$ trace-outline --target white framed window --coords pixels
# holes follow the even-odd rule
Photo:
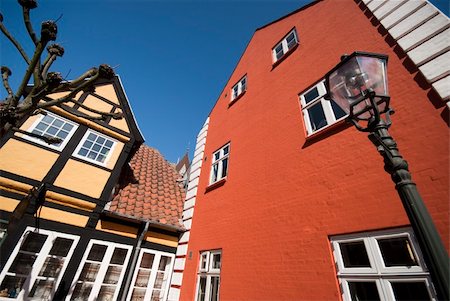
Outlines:
[[[247,87],[247,76],[245,75],[244,77],[240,79],[238,83],[233,86],[231,96],[231,101],[235,100],[236,98],[246,91]]]
[[[229,153],[230,149],[230,143],[229,143],[224,146],[215,152],[213,153],[212,160],[212,164],[210,180],[210,184],[212,184],[222,179],[226,178],[228,170]]]
[[[115,140],[109,137],[99,133],[92,130],[88,130],[79,144],[74,153],[74,156],[90,162],[95,163],[101,165],[106,165],[106,163],[109,159],[111,155],[116,144]]]
[[[221,250],[214,250],[212,251],[206,251],[201,253],[200,256],[199,270],[197,280],[197,288],[196,301],[219,301],[220,277],[221,263],[222,259]],[[206,269],[202,268],[206,265]],[[206,262],[204,261],[206,258]]]
[[[345,112],[332,100],[327,100],[323,97],[326,93],[325,85],[323,81],[322,81],[299,96],[307,132],[308,136],[323,129],[332,124],[333,124],[347,116]]]
[[[123,279],[132,248],[131,246],[109,242],[96,240],[91,240],[85,253],[75,277],[69,293],[66,300],[77,301],[112,300],[116,299]]]
[[[299,43],[298,37],[295,28],[294,28],[275,46],[272,50],[273,61],[275,62],[282,58],[286,53],[296,45]]]
[[[62,141],[59,143],[53,144],[49,144],[42,140],[37,138],[26,135],[23,136],[23,138],[54,149],[58,150],[62,150],[68,142],[78,126],[77,124],[62,117],[51,113],[46,111],[46,115],[42,114],[40,116],[32,125],[29,130],[29,132],[42,136],[49,137],[60,138]]]
[[[57,288],[80,237],[72,235],[28,227],[17,244],[12,254],[8,260],[0,275],[0,300],[52,300],[54,294]]]
[[[416,241],[412,232],[409,228],[399,229],[331,237],[331,242],[337,269],[337,276],[340,283],[342,296],[344,301],[369,300],[378,300],[383,301],[392,300],[436,300],[430,277],[424,263]]]
[[[139,258],[137,264],[137,268],[135,269],[131,287],[128,295],[127,300],[132,301],[148,300],[155,301],[166,300],[168,295],[169,285],[174,259],[174,254],[151,250],[143,249],[140,252]]]

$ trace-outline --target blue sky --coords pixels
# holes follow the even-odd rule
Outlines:
[[[209,1],[83,0],[60,1],[52,0],[41,1],[31,13],[37,32],[42,21],[62,17],[58,22],[58,41],[65,49],[65,55],[54,64],[53,71],[59,71],[67,79],[75,78],[89,68],[104,63],[114,66],[121,79],[147,144],[158,149],[170,162],[176,162],[189,147],[192,154],[198,132],[214,104],[256,28],[260,27],[312,1],[309,0],[293,1],[252,1]],[[31,53],[32,46],[22,23],[21,9],[16,0],[1,0],[0,5],[6,27],[22,41],[22,45]],[[0,40],[0,63],[12,69],[11,85],[17,87],[25,68],[22,59],[2,36]],[[430,1],[448,14],[448,0]],[[0,96],[4,98],[5,94],[2,89]]]

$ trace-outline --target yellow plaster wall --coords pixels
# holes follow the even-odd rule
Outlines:
[[[110,112],[113,106],[96,97],[91,95],[88,95],[86,99],[84,100],[83,105],[84,105],[92,109],[94,109],[103,112]],[[94,113],[82,108],[78,108],[79,111],[91,116],[98,116],[98,114]]]
[[[15,211],[14,210],[19,203],[21,201],[5,197],[0,195],[0,210],[1,210],[9,212]]]
[[[63,223],[81,227],[85,227],[88,221],[88,217],[86,216],[76,214],[56,209],[43,206],[40,210],[40,217],[44,219]]]
[[[78,192],[95,198],[99,198],[110,175],[110,172],[101,169],[94,166],[90,165],[70,159],[66,164],[54,183],[57,186]]]
[[[113,169],[123,149],[124,145],[124,143],[120,142],[116,142],[116,144],[110,157],[107,162],[106,167],[110,169]]]
[[[134,227],[124,225],[107,221],[99,220],[96,226],[96,229],[99,230],[119,235],[128,237],[135,238],[137,237],[138,229]]]
[[[95,93],[117,104],[120,104],[115,91],[113,84],[107,84],[109,85],[97,86],[95,89]]]
[[[145,237],[146,241],[155,243],[167,246],[173,247],[177,247],[178,245],[178,237],[163,234],[151,231],[148,231]]]
[[[6,171],[36,180],[42,180],[58,158],[58,154],[45,150],[45,149],[12,139],[10,139],[0,150],[0,170]]]
[[[70,92],[57,92],[59,93],[54,93],[49,95],[49,98],[54,99],[56,99],[64,96],[68,94]],[[83,93],[83,91],[79,91],[75,96],[74,99],[77,100],[80,98]],[[70,107],[73,107],[74,105],[74,103],[72,102],[67,102],[64,104]]]

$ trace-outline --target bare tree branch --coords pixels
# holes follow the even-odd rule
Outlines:
[[[91,116],[81,112],[77,111],[68,110],[66,107],[62,106],[58,107],[69,113],[78,117],[79,117],[90,120],[105,120],[105,117],[103,116]]]
[[[23,1],[19,1],[23,8],[23,16],[25,25],[30,37],[35,45],[37,45],[39,41],[35,33],[30,20],[30,9],[37,7],[36,1],[35,3],[34,1],[35,6],[31,8],[31,7],[24,5],[20,2],[24,2]]]
[[[41,135],[34,133],[25,131],[15,127],[13,127],[12,130],[16,132],[42,140],[48,144],[57,144],[62,142],[62,140],[60,138],[54,137],[41,136]]]
[[[74,99],[69,99],[68,101],[78,105],[82,108],[88,111],[92,112],[96,114],[105,116],[106,117],[110,117],[114,119],[120,119],[124,116],[123,115],[122,113],[115,113],[105,112],[93,109]]]
[[[22,56],[28,65],[29,63],[30,65],[30,61],[25,51],[20,44],[9,32],[6,28],[3,23],[3,17],[0,13],[0,29],[3,33],[11,42],[16,48]]]
[[[5,66],[2,66],[1,69],[2,78],[4,87],[6,90],[8,94],[8,99],[12,98],[14,94],[9,84],[8,79],[11,74],[12,74],[9,68]]]

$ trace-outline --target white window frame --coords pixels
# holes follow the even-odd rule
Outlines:
[[[62,141],[60,145],[50,144],[47,143],[43,140],[38,138],[23,134],[23,138],[27,140],[32,141],[38,144],[54,149],[59,151],[63,150],[66,145],[73,135],[78,127],[78,124],[74,122],[55,114],[46,111],[46,114],[40,114],[39,118],[37,118],[29,128],[27,131],[32,132],[43,119],[48,115],[50,116],[73,126],[71,130],[69,131],[67,136]],[[52,136],[55,137],[57,136]]]
[[[339,118],[337,118],[334,112],[331,101],[325,99],[326,89],[324,83],[324,79],[303,93],[299,95],[301,106],[306,128],[307,134],[309,136],[315,133],[323,130],[335,123],[347,117],[347,114]],[[317,129],[314,129],[311,122],[308,111],[308,110],[317,105],[321,106],[325,116],[327,124],[324,126]],[[305,95],[314,90],[317,89],[318,93],[318,97],[308,103],[306,103]]]
[[[78,145],[73,154],[74,157],[102,166],[106,166],[111,156],[114,151],[114,149],[117,144],[117,140],[114,139],[106,135],[100,133],[91,129],[88,129]],[[111,141],[113,143],[111,147],[109,152],[105,158],[104,162],[100,162],[87,157],[88,156],[83,156],[78,154],[78,153],[83,146],[84,142],[88,139],[87,138],[91,133],[98,136]]]
[[[210,295],[211,289],[212,278],[219,278],[219,285],[217,291],[217,301],[220,299],[220,272],[221,268],[217,269],[212,269],[212,260],[214,254],[221,254],[221,267],[223,259],[222,254],[222,250],[211,250],[209,251],[204,251],[200,253],[199,269],[197,277],[197,282],[195,294],[195,301],[198,301],[198,295],[200,287],[200,281],[201,277],[206,278],[205,295],[204,301],[210,301],[212,296]],[[205,253],[208,261],[206,262],[207,269],[200,269],[201,260]]]
[[[152,295],[157,274],[160,261],[162,256],[170,257],[170,263],[166,266],[164,283],[165,281],[165,287],[160,291],[163,291],[163,296],[161,300],[167,300],[174,263],[175,259],[175,255],[171,253],[164,252],[147,249],[141,249],[137,263],[134,272],[130,288],[127,296],[127,300],[131,300],[132,295],[135,284],[138,274],[141,263],[144,253],[154,254],[154,257],[149,278],[148,287],[147,285],[144,300],[150,300]]]
[[[297,33],[295,28],[287,33],[284,38],[272,48],[272,55],[273,61],[274,63],[283,58],[295,45],[299,44],[298,34]],[[292,33],[294,36],[295,43],[290,47],[289,47],[287,39]],[[277,53],[276,49],[281,45],[283,54],[278,58],[277,57]]]
[[[53,298],[55,291],[58,287],[63,275],[72,256],[75,248],[79,240],[79,236],[72,235],[64,233],[41,229],[38,230],[32,227],[27,227],[15,247],[11,255],[5,265],[0,275],[0,284],[4,279],[8,274],[13,276],[17,274],[8,272],[8,271],[19,252],[20,248],[26,237],[26,234],[32,232],[37,232],[48,236],[47,237],[33,265],[30,273],[22,286],[32,288],[36,280],[41,279],[49,279],[39,275],[39,273],[46,260],[53,245],[54,240],[59,237],[74,240],[65,259],[62,267],[55,280],[55,289],[50,296],[50,300]],[[16,298],[0,297],[0,300],[27,300],[29,296],[24,296],[25,292],[22,288]]]
[[[378,289],[379,296],[382,301],[395,300],[391,282],[424,282],[430,295],[430,300],[436,300],[435,292],[431,284],[431,280],[418,245],[411,229],[409,228],[400,228],[397,229],[338,236],[332,237],[330,239],[337,270],[337,275],[341,288],[342,297],[344,301],[352,301],[348,282],[375,282]],[[378,244],[378,239],[391,238],[398,238],[401,237],[407,237],[411,245],[413,254],[417,261],[418,265],[409,267],[404,266],[386,267],[384,263],[381,251]],[[345,268],[340,248],[341,243],[355,242],[356,241],[363,241],[364,243],[371,267],[365,268]]]
[[[107,241],[97,240],[90,240],[90,241],[81,261],[78,269],[73,280],[70,291],[66,298],[66,301],[70,301],[77,283],[92,247],[95,244],[107,246],[107,248],[100,264],[100,267],[96,279],[92,284],[92,289],[88,298],[88,300],[82,300],[85,301],[95,301],[99,293],[110,264],[115,247],[121,248],[129,250],[128,251],[123,264],[122,268],[116,287],[114,295],[112,300],[116,300],[122,284],[131,254],[132,246]]]
[[[212,161],[210,177],[210,184],[213,184],[223,179],[226,179],[228,175],[229,164],[230,144],[231,143],[227,143],[227,144],[223,146],[212,154]],[[222,177],[223,169],[223,161],[227,158],[226,175]],[[214,168],[217,164],[217,179],[214,180]],[[228,146],[228,153],[224,155],[224,151]],[[216,154],[219,154],[219,158],[215,160]]]
[[[231,92],[231,101],[232,101],[238,98],[247,90],[248,81],[247,80],[247,75],[245,75],[232,87]],[[236,95],[235,93],[236,90]]]

